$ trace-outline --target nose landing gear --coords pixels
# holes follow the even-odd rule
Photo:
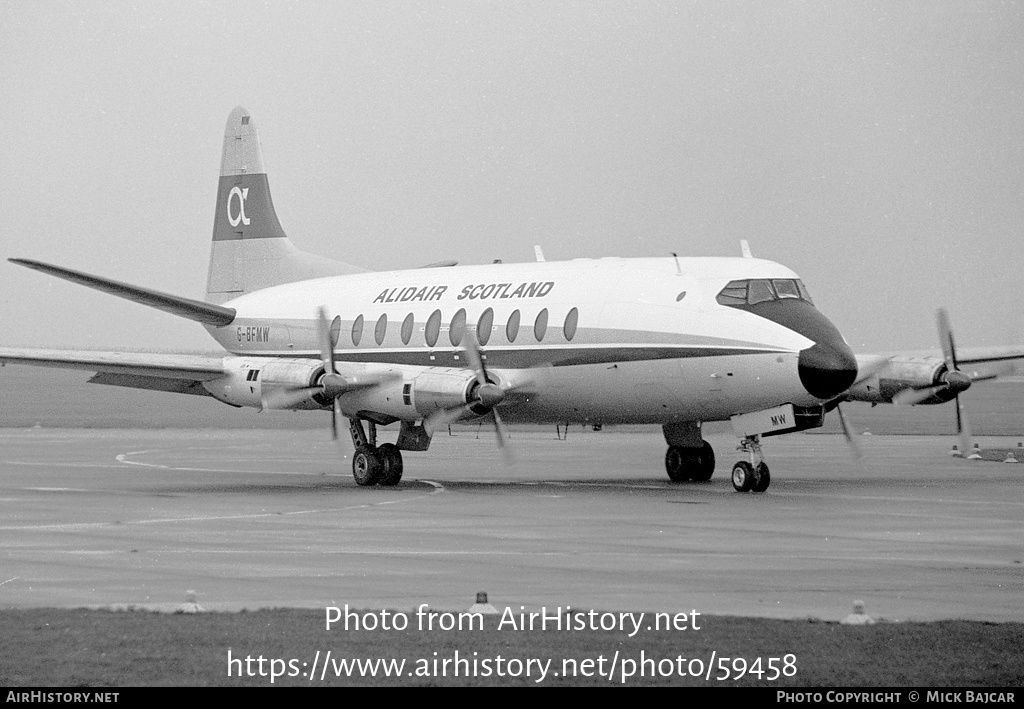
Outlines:
[[[735,464],[732,470],[732,482],[735,489],[739,492],[765,492],[769,486],[771,481],[769,468],[763,461],[759,436],[755,435],[743,437],[737,450],[747,453],[750,458],[749,462],[741,460]]]

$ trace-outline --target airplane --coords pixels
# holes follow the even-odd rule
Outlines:
[[[738,492],[766,492],[772,478],[762,452],[762,438],[823,426],[825,415],[844,401],[927,404],[952,400],[983,375],[962,372],[960,364],[1003,362],[1024,357],[1024,350],[1003,348],[972,359],[956,358],[946,316],[939,316],[945,357],[855,356],[837,328],[815,306],[800,276],[781,264],[752,257],[745,242],[742,257],[605,258],[546,261],[537,248],[537,262],[458,266],[450,261],[410,270],[374,272],[299,250],[285,234],[274,209],[255,120],[240,106],[229,114],[225,132],[205,300],[195,300],[30,259],[12,258],[8,261],[201,323],[227,353],[222,356],[0,348],[0,362],[90,370],[92,383],[212,397],[231,406],[330,411],[333,437],[345,417],[353,443],[352,472],[358,486],[397,486],[404,471],[403,452],[427,452],[434,431],[456,421],[483,419],[493,425],[498,446],[507,451],[508,423],[661,424],[666,445],[665,468],[671,482],[708,481],[716,468],[715,452],[702,435],[703,422],[731,420],[743,458],[732,467],[731,482]],[[399,424],[395,442],[378,442],[378,428]]]

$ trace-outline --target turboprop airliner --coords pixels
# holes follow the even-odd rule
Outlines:
[[[951,341],[946,358],[857,358],[830,320],[816,308],[800,276],[781,264],[744,255],[736,258],[609,258],[464,266],[441,264],[410,270],[373,272],[301,251],[288,239],[275,213],[255,122],[240,106],[228,117],[221,162],[206,297],[198,301],[30,259],[13,258],[9,261],[201,323],[227,352],[222,356],[0,349],[0,362],[85,369],[96,372],[90,382],[211,397],[234,406],[330,411],[334,437],[345,418],[354,446],[351,471],[358,486],[397,486],[404,472],[403,452],[427,452],[434,431],[455,421],[485,419],[493,425],[499,447],[506,447],[507,423],[659,424],[667,446],[664,468],[672,482],[709,481],[715,469],[715,452],[702,435],[703,422],[731,420],[742,457],[731,469],[735,490],[765,492],[772,478],[761,447],[761,438],[822,426],[825,414],[847,399],[877,402],[936,403],[954,398],[973,381],[957,364],[1021,357],[1022,351],[995,353],[986,360],[956,360]],[[394,425],[394,442],[379,439]]]

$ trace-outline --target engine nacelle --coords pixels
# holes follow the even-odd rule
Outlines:
[[[360,386],[338,397],[345,416],[363,418],[383,424],[401,420],[412,421],[423,418],[441,409],[452,409],[471,403],[481,404],[476,392],[479,385],[472,370],[458,368],[360,365],[354,366],[338,362],[338,375],[356,385],[379,378],[379,383]],[[291,391],[320,384],[325,372],[323,364],[315,359],[261,358],[236,357],[224,359],[228,374],[202,384],[214,397],[230,405],[261,407],[264,399],[281,390]],[[331,409],[331,398],[317,389],[300,401],[291,403],[287,408],[305,410]],[[489,410],[480,404],[466,415],[483,415]]]
[[[852,387],[847,395],[850,400],[878,403],[892,403],[893,397],[906,389],[919,389],[944,384],[943,377],[948,370],[945,360],[938,357],[894,356],[878,373]],[[952,399],[957,393],[951,389],[942,390],[917,404],[938,404]]]
[[[231,372],[225,376],[203,383],[204,388],[220,401],[237,406],[261,407],[263,397],[279,389],[310,386],[315,385],[324,372],[323,364],[317,360],[303,359],[227,358],[224,363]],[[320,409],[325,406],[312,395],[307,401],[299,403],[290,408],[301,409]]]
[[[372,387],[341,395],[340,402],[344,413],[349,416],[357,416],[383,424],[399,420],[414,420],[426,417],[439,410],[456,408],[475,400],[474,392],[477,386],[475,375],[469,370],[450,368],[409,368],[403,376]]]
[[[413,403],[417,411],[424,416],[430,415],[440,409],[448,409],[467,404],[472,398],[472,393],[477,384],[476,376],[468,370],[446,369],[435,368],[427,370],[418,375],[413,382]]]

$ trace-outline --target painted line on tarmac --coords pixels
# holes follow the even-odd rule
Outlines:
[[[328,474],[324,472],[304,471],[263,470],[243,469],[230,469],[199,467],[190,467],[166,465],[129,460],[125,456],[137,455],[148,453],[162,453],[167,449],[151,449],[149,450],[126,452],[116,456],[116,460],[123,464],[154,468],[162,470],[188,472],[219,473],[230,473],[268,475],[300,475],[321,477]]]
[[[134,451],[123,453],[116,456],[117,461],[125,464],[164,469],[168,469],[170,467],[165,465],[126,460],[126,456],[138,455],[155,452],[162,452],[162,449],[149,449],[151,450]]]
[[[90,492],[90,490],[84,489],[60,487],[29,487],[22,489],[29,491],[52,492]]]
[[[413,549],[328,549],[324,550],[306,550],[281,552],[290,555],[305,556],[348,555],[441,556],[545,556],[549,557],[578,556],[578,552],[557,551],[473,550],[438,550],[434,551]],[[176,554],[199,555],[229,555],[233,556],[248,555],[266,556],[267,550],[207,549],[180,548],[178,549],[129,552],[122,549],[100,550],[46,550],[45,553],[54,556],[114,556],[130,554],[148,556],[164,556]],[[615,552],[607,556],[634,556],[628,552]]]
[[[982,505],[986,506],[1001,505],[1020,507],[1024,507],[1024,502],[1020,502],[1000,500],[968,500],[937,498],[850,495],[838,493],[783,492],[771,491],[766,494],[771,497],[804,497],[853,500],[884,501],[903,503],[911,502],[918,503],[958,504],[967,505]]]
[[[443,487],[436,483],[425,481],[434,487],[429,493],[393,500],[388,500],[336,508],[297,510],[285,512],[265,512],[249,514],[206,516],[200,516],[107,522],[4,526],[0,527],[0,531],[51,530],[58,531],[159,524],[220,521],[250,519],[333,513],[405,503],[428,498],[439,494],[444,491]]]
[[[39,461],[9,461],[2,461],[6,465],[30,466],[45,467],[61,467],[84,468],[97,468],[114,469],[117,467],[110,463],[82,463],[51,461],[53,462]]]

